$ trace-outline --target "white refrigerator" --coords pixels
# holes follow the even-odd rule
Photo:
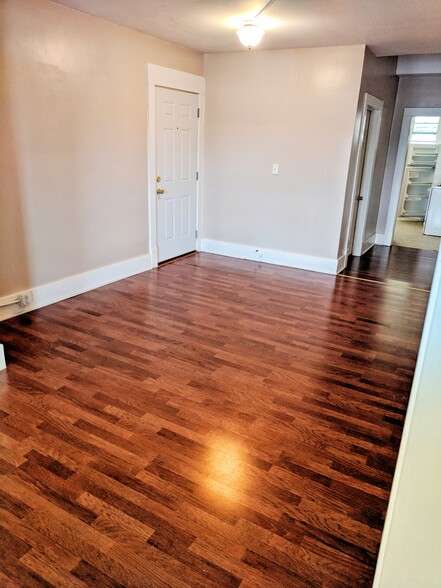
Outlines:
[[[425,219],[423,233],[426,235],[437,236],[441,236],[441,186],[430,188],[429,193],[429,199]]]

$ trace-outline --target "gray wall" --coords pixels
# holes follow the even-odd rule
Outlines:
[[[385,232],[395,165],[401,129],[404,110],[406,108],[414,108],[418,107],[425,108],[437,108],[441,107],[441,75],[432,75],[428,76],[408,76],[400,77],[395,109],[392,126],[391,134],[381,195],[381,200],[377,225],[377,233],[382,234]]]
[[[382,186],[385,170],[389,142],[398,87],[398,79],[395,74],[397,61],[396,57],[376,58],[367,48],[360,91],[361,98],[366,92],[380,99],[384,102],[382,121],[370,201],[367,219],[366,231],[368,235],[375,233],[380,203]]]
[[[371,195],[367,219],[366,234],[370,235],[375,234],[380,203],[381,194],[393,117],[398,85],[398,79],[395,74],[397,61],[396,57],[376,58],[370,50],[366,48],[362,76],[357,114],[351,158],[351,162],[343,218],[339,250],[339,257],[345,253],[346,239],[352,201],[352,188],[354,179],[353,175],[354,171],[358,144],[358,133],[365,92],[370,94],[384,102],[384,106]]]

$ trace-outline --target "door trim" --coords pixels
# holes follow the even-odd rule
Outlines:
[[[397,152],[391,190],[385,232],[382,244],[388,246],[392,245],[399,204],[400,200],[401,188],[406,160],[408,143],[410,132],[411,121],[414,116],[441,116],[441,108],[405,108],[403,115],[399,142]]]
[[[372,184],[375,168],[376,158],[381,126],[384,102],[366,92],[363,101],[360,129],[357,144],[357,151],[354,175],[354,180],[352,186],[350,220],[348,224],[347,244],[346,249],[348,255],[352,254],[361,255],[374,245],[374,238],[369,238],[364,242],[364,237],[371,196]],[[367,183],[365,189],[366,193],[362,202],[359,206],[356,215],[357,180],[358,176],[364,169],[367,173]],[[363,163],[362,158],[362,147],[364,135],[366,129],[367,111],[371,109],[370,131],[364,161],[364,168],[360,169]],[[352,235],[354,235],[352,244],[350,241]]]
[[[200,250],[202,218],[203,155],[205,99],[205,77],[148,63],[147,68],[147,99],[148,120],[147,135],[148,157],[148,207],[149,251],[151,255],[152,268],[158,267],[157,222],[156,176],[156,86],[177,90],[190,92],[198,95],[198,106],[200,113],[198,121],[198,143],[197,168],[199,173],[197,185],[196,202],[196,228],[197,232],[196,247]]]

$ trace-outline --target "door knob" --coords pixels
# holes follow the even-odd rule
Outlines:
[[[164,193],[164,189],[160,188],[157,188],[156,192],[159,196],[160,195]]]

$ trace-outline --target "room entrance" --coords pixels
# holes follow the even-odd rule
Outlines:
[[[434,205],[438,193],[432,189],[441,183],[441,160],[440,154],[441,133],[440,116],[412,116],[410,123],[410,131],[407,137],[406,154],[403,168],[396,222],[392,244],[412,248],[428,250],[438,250],[440,241],[441,229],[432,223],[426,223],[426,219]]]
[[[156,174],[158,263],[196,250],[196,213],[198,130],[198,95],[186,92],[159,87],[156,90]]]
[[[440,244],[441,226],[434,226],[432,212],[437,212],[437,205],[441,195],[441,190],[438,186],[441,182],[441,157],[437,157],[441,150],[441,108],[405,108],[404,110],[391,190],[383,244],[388,246],[393,245],[429,251],[437,251]]]
[[[148,191],[149,213],[149,247],[152,268],[157,267],[157,264],[199,249],[200,242],[197,233],[197,229],[201,221],[201,180],[203,173],[201,156],[204,131],[204,111],[205,79],[200,76],[148,63],[147,70],[148,102],[148,162],[149,178]]]

